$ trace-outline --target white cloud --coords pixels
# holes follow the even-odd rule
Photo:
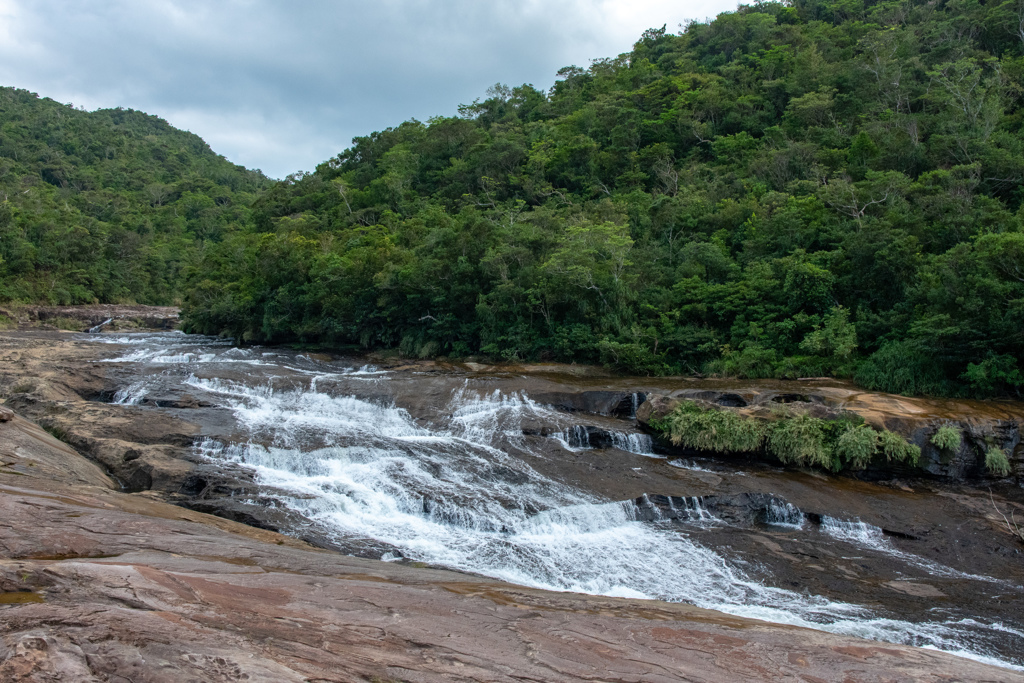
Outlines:
[[[559,68],[572,63],[585,67],[592,58],[611,57],[628,50],[644,29],[666,25],[673,32],[683,20],[717,14],[735,6],[720,0],[698,0],[686,3],[655,0],[379,0],[369,3],[352,0],[310,0],[288,4],[265,0],[89,0],[0,0],[0,84],[18,86],[90,108],[122,106],[145,110],[199,134],[227,158],[279,177],[296,170],[309,170],[347,145],[350,139],[410,119],[455,113],[457,105],[478,98],[494,82],[550,87]]]

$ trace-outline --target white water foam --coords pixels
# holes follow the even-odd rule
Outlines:
[[[555,433],[552,437],[568,450],[575,452],[591,449],[588,430],[584,426],[576,425]]]
[[[769,502],[767,508],[765,521],[770,525],[795,529],[801,529],[805,521],[805,517],[802,511],[797,507],[790,503],[777,500],[773,498]]]
[[[149,391],[147,382],[146,381],[136,382],[125,388],[119,390],[113,395],[112,403],[119,405],[137,405],[141,403]]]
[[[670,461],[668,464],[673,467],[692,471],[707,472],[713,472],[715,471],[699,466],[695,461],[684,459],[676,459]]]
[[[610,431],[608,434],[612,447],[628,452],[649,457],[658,457],[653,452],[653,441],[647,434]],[[587,427],[582,425],[576,425],[552,434],[552,438],[560,442],[563,447],[573,452],[577,452],[593,448]]]
[[[650,457],[656,457],[653,451],[653,440],[649,435],[639,433],[611,432],[612,442],[615,448],[636,454],[643,455]]]
[[[114,318],[108,318],[108,319],[95,326],[88,329],[87,332],[91,334],[95,334],[101,332],[102,328],[112,322]]]
[[[764,585],[669,524],[639,522],[632,502],[605,502],[540,475],[515,453],[523,441],[521,421],[551,412],[520,394],[478,395],[464,388],[453,395],[448,427],[432,431],[417,425],[403,409],[312,391],[279,391],[193,377],[186,383],[225,400],[241,424],[268,445],[203,443],[196,449],[207,457],[229,459],[255,469],[259,482],[289,494],[280,501],[341,538],[367,536],[396,549],[387,559],[409,558],[545,589],[687,602],[733,614],[879,640],[931,647],[1001,664],[984,644],[984,630],[938,622],[914,623],[881,617],[863,607]],[[852,537],[861,538],[861,527],[851,528]]]

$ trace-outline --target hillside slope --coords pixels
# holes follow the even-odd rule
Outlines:
[[[131,110],[114,109],[88,112],[18,89],[0,87],[0,300],[57,304],[129,302],[167,304],[179,297],[183,270],[205,247],[248,219],[248,207],[257,191],[271,184],[261,173],[247,170],[214,153],[198,136],[176,129],[160,118]]]
[[[415,121],[361,138],[311,174],[276,185],[257,200],[252,228],[209,252],[185,309],[192,328],[262,342],[299,341],[397,348],[408,354],[599,362],[633,373],[711,373],[751,377],[854,376],[868,387],[896,392],[942,394],[1020,393],[1024,380],[1018,360],[1024,353],[1024,239],[1021,183],[1024,179],[1024,36],[1017,33],[1024,10],[1015,3],[804,1],[748,5],[675,34],[648,30],[628,54],[562,70],[551,92],[497,86],[457,117]]]

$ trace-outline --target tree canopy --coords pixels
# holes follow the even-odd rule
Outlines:
[[[314,170],[268,186],[196,150],[189,171],[213,184],[189,191],[168,176],[124,179],[148,209],[107,222],[89,188],[50,161],[32,161],[55,217],[67,205],[117,234],[171,234],[190,240],[184,312],[189,329],[256,343],[292,342],[397,349],[408,355],[599,363],[627,372],[706,374],[755,377],[847,376],[873,389],[942,395],[1020,395],[1024,387],[1024,102],[1024,5],[1018,0],[798,0],[750,4],[671,34],[666,28],[647,30],[627,54],[561,70],[551,91],[498,85],[454,116],[415,121],[368,135]],[[164,207],[147,194],[155,182],[175,188]],[[150,121],[137,113],[96,112],[95,117]],[[155,153],[139,132],[132,149]],[[17,267],[4,245],[5,268]],[[237,198],[258,189],[251,205]]]
[[[247,170],[215,154],[199,137],[176,129],[163,120],[137,111],[118,109],[87,112],[17,89],[0,87],[0,299],[61,304],[104,302],[172,303],[180,298],[184,267],[200,258],[204,248],[235,228],[250,221],[248,207],[257,192],[271,183],[261,173]]]

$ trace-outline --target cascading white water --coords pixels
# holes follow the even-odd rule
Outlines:
[[[875,639],[938,648],[1003,666],[1015,666],[995,657],[988,634],[1014,628],[951,615],[947,621],[916,623],[893,619],[863,607],[763,585],[726,558],[694,540],[726,523],[713,519],[699,499],[684,502],[688,512],[677,522],[644,522],[633,503],[602,500],[542,476],[526,463],[538,443],[523,435],[523,426],[564,429],[570,416],[534,402],[522,394],[478,393],[465,384],[438,413],[444,416],[428,428],[399,408],[343,395],[354,386],[374,386],[371,395],[387,395],[388,373],[369,367],[343,369],[271,350],[228,348],[223,340],[170,333],[150,336],[92,336],[97,343],[131,343],[138,350],[111,361],[146,368],[116,400],[138,403],[149,389],[162,394],[183,381],[191,394],[231,409],[239,425],[253,436],[250,442],[222,444],[210,440],[197,445],[196,451],[211,458],[232,460],[252,468],[269,493],[337,539],[375,539],[385,560],[408,558],[543,588],[686,602],[735,614]],[[845,527],[841,521],[824,519],[820,530],[831,537],[861,545],[873,542],[898,557],[903,556],[879,530]],[[192,371],[215,377],[220,362],[229,376],[245,376],[244,363],[266,378],[282,377],[286,391],[219,379],[184,378]],[[765,521],[796,525],[796,514],[780,505]],[[693,462],[675,461],[668,464],[700,470]],[[927,561],[903,553],[930,572]]]
[[[653,441],[649,435],[638,433],[631,433],[619,431],[609,431],[606,438],[613,448],[640,455],[655,457],[653,451]],[[552,438],[560,442],[567,450],[574,451],[586,450],[593,447],[588,427],[581,425],[575,425],[552,434]]]
[[[653,440],[649,435],[637,433],[615,432],[611,432],[611,438],[613,447],[636,454],[642,455],[653,456]]]
[[[516,454],[522,438],[521,419],[551,412],[521,395],[478,395],[465,389],[455,393],[448,411],[452,417],[446,428],[431,431],[416,424],[404,410],[312,390],[275,391],[230,382],[189,378],[188,385],[219,396],[247,428],[267,445],[204,443],[198,450],[206,456],[233,460],[253,468],[262,484],[290,493],[282,502],[339,537],[368,537],[395,549],[386,559],[404,557],[541,588],[617,596],[682,601],[743,616],[812,627],[862,637],[934,647],[990,661],[979,644],[967,653],[961,630],[942,623],[914,623],[875,616],[869,609],[764,585],[668,523],[639,522],[632,502],[605,502],[540,475]],[[691,504],[697,520],[714,521],[698,499]]]
[[[103,327],[109,324],[113,321],[113,318],[108,318],[108,319],[95,326],[88,329],[87,332],[91,334],[95,334],[101,332]]]
[[[933,576],[968,579],[993,583],[1004,583],[1003,581],[986,576],[966,573],[899,549],[886,538],[885,533],[882,528],[857,520],[843,520],[828,516],[821,516],[821,530],[833,538],[889,555],[926,570]]]
[[[144,381],[139,381],[119,390],[115,393],[111,402],[115,404],[124,405],[139,405],[148,393],[148,384]]]
[[[591,448],[588,430],[583,426],[578,425],[564,429],[551,436],[558,441],[568,450],[573,451],[577,451]]]
[[[802,528],[805,520],[805,516],[801,510],[790,503],[777,500],[773,498],[768,503],[766,514],[766,523],[774,526],[786,527],[794,529],[798,529]]]

